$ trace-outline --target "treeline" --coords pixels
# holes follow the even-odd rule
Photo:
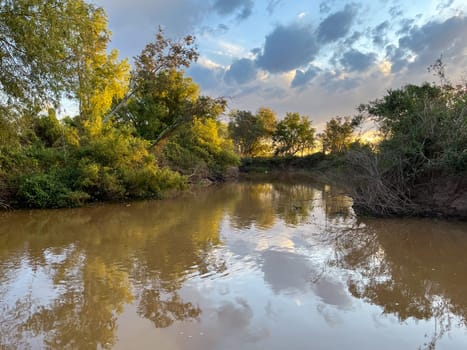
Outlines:
[[[353,195],[357,210],[379,215],[418,215],[445,207],[451,208],[454,215],[467,215],[467,148],[466,85],[454,85],[447,81],[441,59],[430,68],[442,79],[440,84],[409,85],[389,92],[381,98],[360,106],[356,116],[330,119],[321,133],[317,134],[309,117],[289,112],[280,120],[272,110],[261,107],[256,113],[239,110],[230,112],[228,125],[219,121],[227,108],[226,99],[201,96],[197,84],[184,75],[184,70],[199,57],[192,35],[177,41],[166,38],[161,29],[135,58],[132,70],[127,60],[119,60],[117,50],[109,50],[110,35],[104,10],[82,0],[18,0],[0,2],[0,207],[30,207],[45,208],[78,206],[90,201],[158,198],[173,190],[183,189],[189,183],[205,178],[216,181],[224,178],[229,167],[240,165],[240,158],[268,157],[268,167],[282,165],[280,159],[295,159],[288,163],[303,167],[328,164],[328,172],[337,173],[338,168]],[[367,119],[376,124],[381,141],[377,144],[364,143],[356,132]],[[68,100],[78,107],[77,115],[57,118],[60,104]],[[441,186],[438,180],[445,178],[449,188]]]
[[[168,191],[184,188],[187,182],[197,177],[221,178],[228,166],[237,165],[239,160],[227,135],[227,128],[217,120],[226,108],[225,100],[199,95],[199,88],[191,79],[184,76],[183,70],[199,57],[193,37],[187,36],[179,41],[167,40],[160,29],[152,43],[148,44],[135,59],[134,69],[130,69],[129,61],[119,59],[117,50],[108,51],[110,35],[104,10],[81,0],[19,1],[0,1],[0,54],[1,60],[0,85],[0,207],[35,207],[42,208],[79,206],[88,201],[136,198],[158,198]],[[78,106],[78,115],[57,119],[57,112],[59,105],[68,99]]]
[[[234,143],[244,158],[241,169],[248,172],[295,169],[311,169],[321,171],[348,189],[354,201],[354,207],[358,213],[380,216],[409,216],[418,215],[467,217],[467,83],[453,84],[447,80],[442,60],[438,59],[428,70],[434,73],[439,79],[439,83],[411,85],[388,91],[383,97],[359,106],[354,116],[344,118],[336,117],[327,122],[322,133],[315,135],[308,118],[290,112],[282,121],[277,122],[272,112],[262,108],[254,115],[249,112],[235,112],[229,127]],[[357,130],[369,122],[374,126],[378,143],[365,141]],[[306,157],[293,157],[298,154]]]
[[[250,111],[233,111],[230,115],[230,121],[228,125],[229,134],[233,141],[237,152],[243,157],[277,156],[290,157],[298,155],[302,156],[317,152],[328,154],[336,154],[343,153],[352,146],[361,142],[355,133],[355,129],[359,126],[360,120],[356,118],[344,117],[336,117],[327,122],[323,132],[315,135],[316,130],[308,116],[302,116],[298,113],[287,113],[283,119],[278,121],[276,114],[268,108],[262,107],[254,114]]]

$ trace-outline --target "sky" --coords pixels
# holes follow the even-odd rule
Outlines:
[[[225,96],[231,109],[256,111],[260,107],[270,107],[282,118],[287,112],[298,112],[309,117],[319,129],[329,118],[356,114],[356,106],[383,96],[388,89],[398,88],[406,84],[438,81],[427,69],[441,55],[449,78],[455,84],[467,76],[467,2],[463,0],[375,0],[371,1],[253,0],[94,0],[95,4],[104,8],[108,15],[112,38],[111,47],[118,49],[122,58],[133,58],[153,38],[158,26],[162,26],[167,37],[176,39],[188,34],[195,35],[200,57],[186,72],[201,88],[202,94],[214,97]]]

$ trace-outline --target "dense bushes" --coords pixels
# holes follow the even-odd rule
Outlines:
[[[99,135],[92,138],[81,137],[80,145],[66,143],[53,147],[47,147],[48,143],[36,134],[34,143],[14,148],[3,148],[0,154],[0,171],[2,203],[7,203],[14,206],[41,208],[72,207],[81,205],[87,201],[106,200],[120,200],[134,198],[159,198],[170,189],[184,189],[186,181],[183,176],[166,168],[158,168],[154,155],[148,151],[149,143],[132,135],[131,128],[116,128],[109,124]],[[42,136],[50,131],[44,128]],[[66,129],[64,125],[58,124],[60,129]],[[52,123],[53,127],[57,127],[56,123]]]
[[[430,212],[429,204],[421,203],[420,196],[421,192],[427,193],[428,198],[435,195],[435,185],[446,176],[462,178],[467,173],[467,102],[467,86],[453,86],[449,85],[439,86],[425,84],[420,86],[408,85],[400,89],[389,91],[387,95],[366,105],[361,106],[360,110],[377,122],[384,137],[374,152],[349,152],[347,158],[350,169],[353,169],[353,195],[357,208],[374,215],[412,215]]]
[[[231,140],[227,138],[225,126],[212,119],[195,119],[190,126],[181,130],[168,142],[163,151],[164,157],[169,163],[171,167],[186,175],[190,176],[190,179],[197,179],[205,177],[215,180],[222,179],[226,172],[227,168],[238,165],[240,160],[233,150],[233,145]]]

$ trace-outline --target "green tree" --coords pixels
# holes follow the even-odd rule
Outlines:
[[[0,74],[0,88],[5,101],[11,106],[28,107],[53,103],[57,104],[63,96],[70,93],[86,104],[83,94],[84,84],[90,84],[89,90],[104,90],[101,86],[97,87],[88,81],[92,74],[83,74],[93,66],[94,71],[110,69],[102,61],[109,39],[106,18],[103,9],[81,0],[52,0],[48,1],[32,0],[18,0],[12,1],[2,0],[0,4],[0,56],[2,60],[2,68]],[[113,60],[116,54],[112,53],[108,56]],[[107,74],[106,80],[114,74]]]
[[[164,149],[164,156],[169,162],[172,168],[177,170],[183,174],[190,176],[190,180],[196,180],[201,178],[222,179],[228,167],[238,165],[239,160],[233,149],[233,143],[227,136],[225,125],[212,118],[195,118],[191,123],[180,129],[169,141]]]
[[[154,42],[148,43],[139,55],[135,57],[135,68],[132,72],[129,90],[126,94],[114,107],[106,116],[105,120],[109,119],[118,112],[138,93],[145,95],[145,92],[153,90],[161,72],[168,71],[178,70],[183,67],[188,68],[192,62],[197,60],[199,56],[195,42],[195,38],[189,34],[179,41],[164,37],[163,29],[160,26]]]
[[[255,115],[249,111],[242,111],[238,110],[233,112],[230,116],[231,120],[228,126],[230,136],[233,140],[238,152],[244,156],[254,156],[267,153],[270,149],[270,141],[276,127],[276,115],[272,110],[263,107],[259,109]]]
[[[348,149],[353,140],[354,125],[349,117],[344,118],[340,117],[335,117],[326,123],[326,127],[324,131],[319,136],[322,144],[323,150],[323,154],[328,152],[332,154],[337,153],[341,153]]]
[[[184,72],[173,70],[159,72],[152,81],[146,83],[144,89],[139,90],[129,102],[127,106],[122,108],[118,115],[118,120],[124,122],[128,122],[135,128],[138,135],[150,141],[156,140],[163,131],[187,114],[187,110],[196,102],[199,96],[199,87],[193,82],[191,78],[184,77]]]
[[[205,96],[199,96],[199,86],[189,78],[185,77],[183,71],[171,70],[162,70],[150,81],[145,82],[144,87],[136,92],[126,106],[122,107],[117,114],[117,120],[121,123],[128,123],[133,126],[139,136],[151,142],[151,147],[155,146],[172,135],[182,126],[188,126],[197,118],[208,118],[215,119],[225,110],[226,102],[223,98],[212,98]]]
[[[314,135],[315,129],[312,127],[311,122],[306,116],[300,116],[299,113],[287,113],[285,118],[277,124],[277,128],[273,136],[273,140],[275,148],[275,155],[285,155],[292,156],[299,152],[304,153],[304,151],[312,149],[315,141]]]

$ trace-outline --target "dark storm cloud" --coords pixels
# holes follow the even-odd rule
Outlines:
[[[296,70],[294,79],[293,79],[291,83],[291,87],[294,88],[306,86],[309,82],[315,78],[321,70],[316,67],[312,67],[305,71],[300,70]]]
[[[365,54],[357,50],[353,49],[344,54],[340,61],[340,63],[344,66],[347,71],[359,71],[359,72],[367,70],[375,61],[376,55],[372,53]]]
[[[256,75],[256,70],[254,62],[249,59],[243,58],[233,62],[229,69],[226,72],[224,78],[226,82],[231,83],[244,84],[249,82],[255,79]]]
[[[330,15],[321,22],[318,28],[317,33],[318,38],[320,42],[327,43],[332,42],[337,40],[347,35],[350,29],[354,19],[357,13],[357,6],[353,4],[347,4],[343,10]]]
[[[254,4],[253,0],[215,0],[213,6],[214,10],[221,15],[228,15],[237,14],[237,18],[241,20],[248,18],[252,13],[253,8]]]
[[[313,30],[309,27],[295,23],[287,26],[278,25],[266,38],[264,48],[262,53],[257,57],[257,65],[270,73],[277,73],[286,72],[300,67],[310,62],[318,52],[319,48],[314,37]]]
[[[467,17],[463,16],[455,16],[448,19],[443,22],[431,21],[421,26],[415,26],[410,29],[406,35],[402,36],[399,40],[399,48],[405,51],[416,55],[415,61],[410,64],[412,68],[424,69],[434,62],[441,54],[453,61],[465,61],[465,51],[467,47],[467,42],[465,39],[467,36]]]

